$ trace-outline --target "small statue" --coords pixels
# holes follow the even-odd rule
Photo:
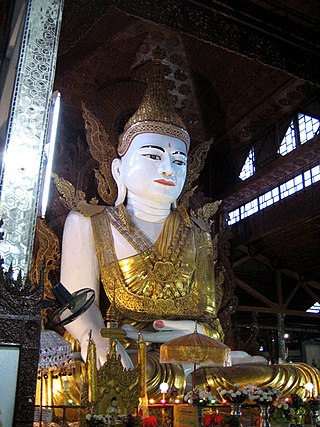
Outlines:
[[[111,418],[114,419],[122,415],[120,410],[118,406],[117,398],[114,395],[111,399],[110,404],[106,411],[106,415]]]

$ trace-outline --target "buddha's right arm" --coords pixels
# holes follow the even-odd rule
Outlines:
[[[61,283],[72,293],[80,289],[86,288],[90,288],[94,290],[96,294],[96,300],[87,312],[84,313],[66,327],[68,331],[74,338],[78,340],[81,346],[81,353],[84,361],[86,358],[89,331],[92,330],[93,338],[97,347],[97,357],[102,365],[106,361],[107,340],[100,336],[100,330],[104,327],[104,323],[102,315],[98,306],[99,294],[99,273],[94,241],[90,218],[84,216],[76,212],[70,212],[65,223],[63,235],[61,259]]]

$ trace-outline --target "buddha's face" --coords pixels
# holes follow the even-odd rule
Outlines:
[[[159,134],[145,133],[135,137],[125,155],[121,158],[121,162],[119,166],[119,175],[123,183],[127,190],[128,196],[132,195],[148,201],[153,201],[159,203],[174,203],[180,195],[186,178],[187,162],[187,154],[185,144],[180,140],[176,138]]]

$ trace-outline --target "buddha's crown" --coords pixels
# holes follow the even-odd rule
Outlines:
[[[157,133],[177,138],[184,142],[188,152],[190,144],[190,137],[181,118],[177,113],[169,97],[162,65],[158,60],[151,65],[148,75],[147,88],[141,103],[134,115],[130,118],[126,124],[122,133],[119,138],[118,152],[119,156],[123,156],[128,149],[132,141],[137,135],[145,133]]]

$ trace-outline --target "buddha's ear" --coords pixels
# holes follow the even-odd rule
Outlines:
[[[123,181],[123,176],[121,172],[121,160],[120,158],[116,158],[112,161],[111,170],[114,180],[115,180],[117,185],[118,191],[117,200],[116,198],[115,205],[117,206],[121,204],[125,201],[126,195],[126,188]]]

